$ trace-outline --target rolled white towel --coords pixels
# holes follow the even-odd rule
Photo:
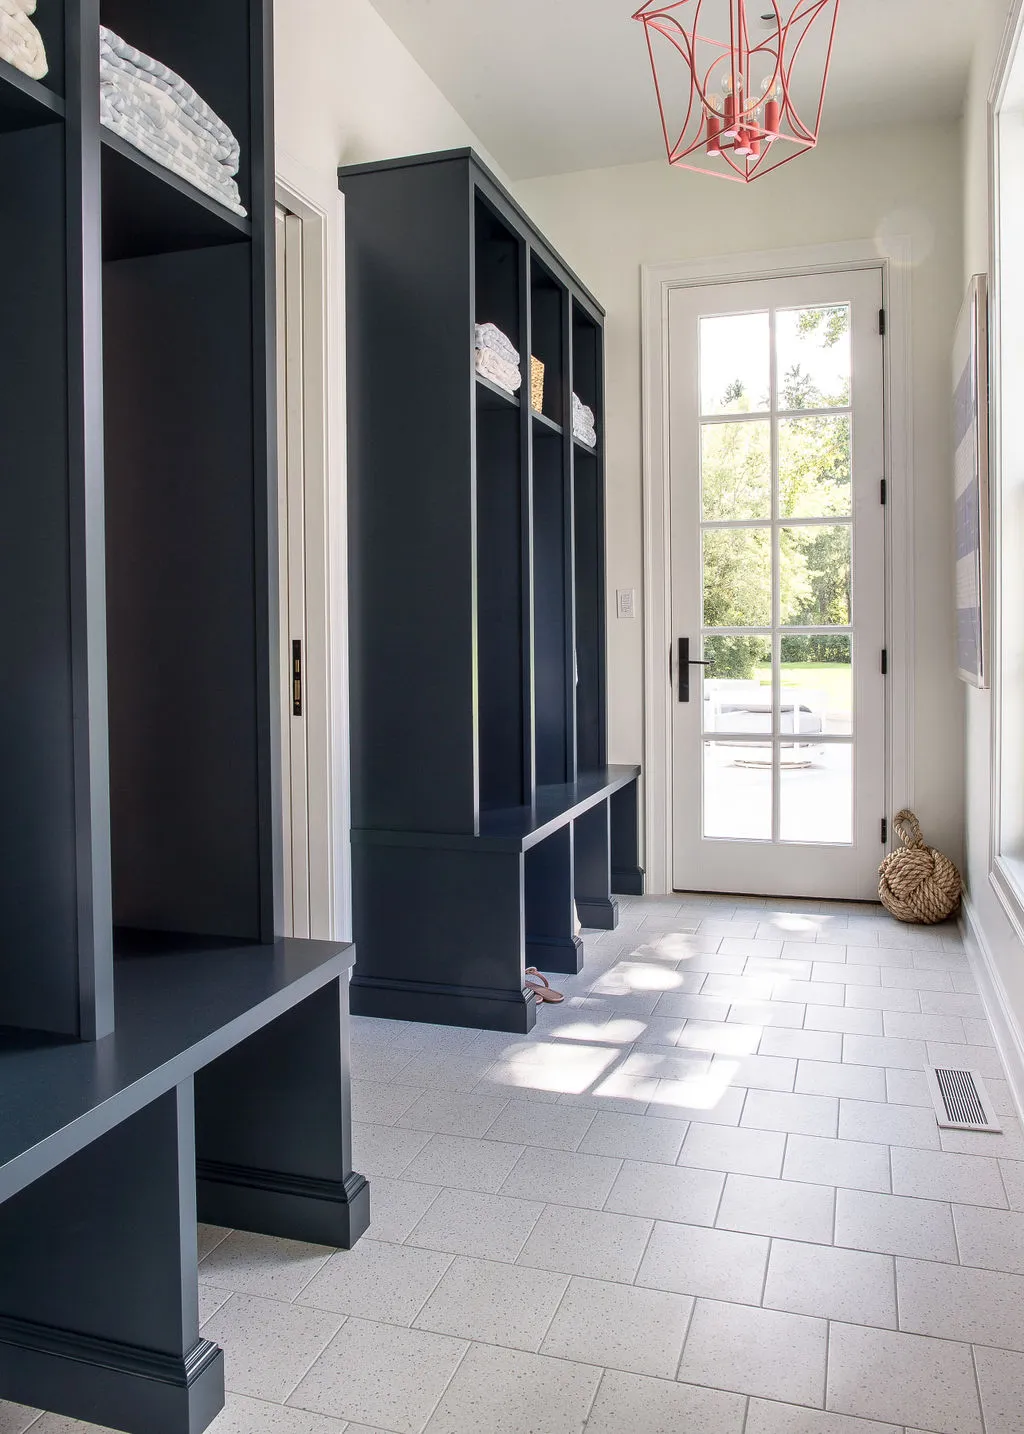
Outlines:
[[[522,376],[518,365],[509,362],[492,348],[477,348],[475,352],[476,369],[482,375],[510,394],[517,392],[521,386]]]
[[[495,324],[489,322],[476,325],[476,348],[493,350],[508,362],[517,366],[520,364],[520,355],[511,341]]]
[[[593,410],[583,403],[577,394],[573,392],[572,397],[573,423],[579,421],[592,428],[595,424],[595,416]]]
[[[42,37],[24,9],[7,0],[0,7],[0,57],[31,78],[42,79],[49,71]]]
[[[30,15],[34,13],[36,8],[36,0],[0,0],[0,8],[13,15],[17,14]]]

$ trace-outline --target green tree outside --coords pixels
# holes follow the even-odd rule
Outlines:
[[[779,418],[778,448],[780,516],[827,521],[780,530],[779,575],[782,622],[792,626],[848,625],[850,618],[850,527],[828,522],[829,518],[851,516],[851,421],[847,413],[814,412],[802,417],[800,410],[838,408],[850,404],[849,379],[843,380],[835,392],[822,392],[811,372],[794,362],[780,378],[780,407],[796,416]],[[703,517],[707,520],[763,521],[771,517],[771,424],[768,418],[703,425],[701,444]],[[711,627],[770,626],[771,529],[754,527],[704,530],[704,625]],[[708,677],[750,678],[771,659],[766,638],[750,636],[724,636],[705,639]],[[805,347],[816,338],[821,350],[832,349],[848,335],[850,310],[845,306],[799,311],[792,329]],[[782,637],[782,663],[850,663],[849,637],[826,635]],[[738,378],[730,382],[723,397],[731,412],[751,412],[750,399]]]

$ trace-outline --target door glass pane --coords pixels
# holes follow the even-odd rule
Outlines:
[[[701,318],[699,327],[701,411],[706,415],[734,412],[764,412],[770,405],[770,325],[768,312]]]
[[[771,571],[770,528],[706,529],[703,534],[703,603],[704,623],[707,628],[769,626],[771,621]]]
[[[704,669],[704,731],[710,733],[735,733],[772,735],[772,674],[770,638],[751,636],[705,637],[703,655],[708,664]]]
[[[703,746],[703,833],[706,838],[758,840],[770,841],[772,836],[772,747],[770,743],[733,743],[705,742]]]
[[[784,636],[781,640],[781,685],[782,731],[812,731],[834,735],[851,735],[853,693],[850,636],[836,634],[821,634],[812,636]],[[787,708],[791,715],[787,726]]]
[[[783,626],[815,626],[846,625],[850,624],[851,560],[851,527],[844,525],[784,527],[779,530],[780,615]]]
[[[703,517],[707,520],[769,519],[771,515],[771,484],[770,421],[750,421],[703,424],[701,435],[701,485]]]
[[[780,836],[783,841],[821,843],[848,843],[852,841],[852,745],[848,743],[815,743],[811,742],[780,743]]]
[[[778,384],[778,407],[784,410],[849,406],[851,398],[850,305],[839,305],[779,311],[776,315],[776,349]]]
[[[851,420],[848,414],[780,419],[778,428],[779,498],[781,516],[806,518],[844,516],[851,513]]]

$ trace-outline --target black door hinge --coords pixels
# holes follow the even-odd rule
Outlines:
[[[882,844],[887,844],[888,840],[888,822],[887,818],[883,816],[881,819],[881,840]]]
[[[292,640],[292,681],[293,715],[297,717],[302,717],[302,682],[303,678],[302,669],[302,647],[301,640]]]
[[[887,330],[886,311],[884,307],[879,309],[878,314],[878,318],[879,332],[880,336],[885,337]]]
[[[882,505],[887,505],[887,482],[884,478],[880,480],[880,501]]]
[[[883,648],[881,652],[881,671],[882,675],[887,675],[888,671],[888,656],[887,649]]]

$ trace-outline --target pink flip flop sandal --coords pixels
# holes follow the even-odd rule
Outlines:
[[[553,990],[545,977],[534,967],[526,968],[526,975],[537,977],[536,981],[527,980],[525,984],[534,992],[539,1000],[554,1004],[561,1003],[564,999],[563,993]]]

